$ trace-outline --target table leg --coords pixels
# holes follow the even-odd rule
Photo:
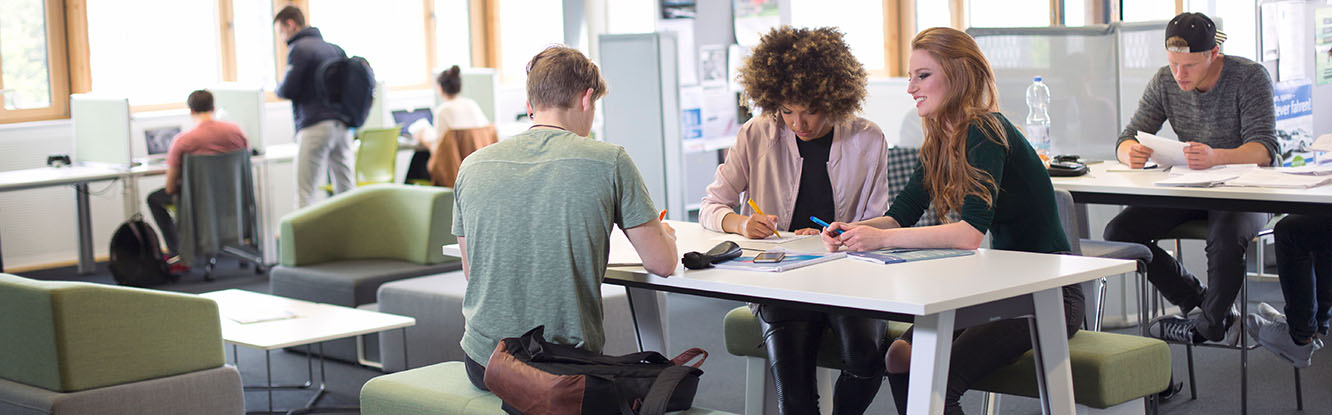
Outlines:
[[[93,245],[90,212],[88,183],[74,184],[76,195],[76,206],[77,234],[79,246],[77,272],[81,275],[92,274],[95,270],[95,260],[93,254]]]
[[[910,380],[908,392],[908,415],[942,414],[944,410],[944,396],[946,392],[950,361],[955,312],[951,310],[931,315],[921,316],[915,319],[910,367]]]
[[[664,293],[642,288],[625,287],[627,291],[627,296],[633,319],[640,351],[656,351],[667,355],[667,319],[665,314],[666,308]]]
[[[269,415],[273,413],[273,388],[271,368],[271,350],[265,350],[266,373],[267,379],[266,384],[267,388],[268,408]]]
[[[409,362],[408,353],[408,346],[407,344],[408,340],[407,336],[406,327],[400,328],[401,332],[403,341],[403,355],[404,371],[411,369]]]
[[[1043,414],[1071,414],[1076,412],[1073,391],[1067,331],[1065,323],[1062,289],[1058,287],[1032,293],[1036,316],[1032,333],[1034,359],[1036,364],[1038,387],[1042,400]]]

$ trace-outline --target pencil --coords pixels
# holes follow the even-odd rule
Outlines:
[[[749,205],[757,214],[767,216],[763,212],[753,200],[752,198],[747,201]],[[773,235],[779,238],[781,237],[779,233],[774,229]]]
[[[659,213],[659,221],[663,221],[666,214],[668,210],[664,209]]]

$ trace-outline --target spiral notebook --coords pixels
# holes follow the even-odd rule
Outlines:
[[[857,252],[849,252],[850,257],[854,259],[877,263],[888,264],[962,256],[973,255],[976,251],[972,250],[950,249],[886,249],[873,251]]]

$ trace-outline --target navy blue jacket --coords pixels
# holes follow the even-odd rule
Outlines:
[[[344,51],[339,47],[324,41],[318,29],[314,27],[306,27],[287,40],[289,49],[286,74],[276,89],[276,95],[282,98],[289,99],[292,103],[295,128],[299,130],[325,120],[342,118],[336,109],[321,102],[317,96],[315,85],[315,71],[323,63],[337,59],[347,59]]]

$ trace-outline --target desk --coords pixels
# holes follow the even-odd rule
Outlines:
[[[1332,202],[1332,184],[1306,189],[1286,189],[1224,186],[1207,188],[1155,186],[1154,182],[1168,178],[1168,173],[1160,171],[1122,172],[1106,171],[1112,168],[1124,168],[1114,161],[1089,164],[1089,174],[1075,177],[1052,177],[1054,188],[1069,191],[1077,203],[1129,205],[1139,206],[1277,213],[1326,213]]]
[[[238,359],[238,355],[234,351],[236,344],[265,351],[267,384],[255,388],[268,390],[269,413],[273,412],[272,390],[291,387],[273,385],[270,354],[272,350],[288,347],[315,344],[327,341],[396,329],[403,329],[404,357],[407,353],[405,328],[415,324],[414,318],[327,304],[309,302],[236,289],[230,289],[200,294],[201,297],[212,299],[217,303],[221,320],[222,337],[225,342],[233,345],[233,356]],[[271,310],[289,313],[290,317],[242,324],[228,317],[243,316],[255,316],[254,310]],[[318,390],[306,407],[312,406],[325,394],[324,361],[321,349],[320,358],[321,380]],[[311,378],[302,388],[312,386],[312,371]]]
[[[0,192],[38,188],[52,186],[73,185],[75,190],[78,249],[78,273],[88,274],[94,271],[93,249],[89,201],[88,196],[88,183],[94,182],[121,179],[128,175],[127,170],[105,167],[77,166],[55,168],[51,167],[0,172]],[[0,258],[0,271],[3,271],[3,262]]]
[[[141,201],[138,190],[137,178],[165,174],[167,168],[165,164],[136,165],[130,169],[95,166],[48,167],[0,172],[0,192],[30,189],[53,186],[74,185],[75,194],[78,247],[78,263],[77,270],[79,274],[91,274],[95,268],[92,228],[87,183],[123,179],[124,209],[126,219],[139,211],[138,206]],[[267,189],[261,184],[267,182],[267,162],[292,161],[298,148],[295,144],[269,146],[265,154],[253,157],[252,161],[258,170],[256,182],[261,183],[260,189]],[[271,217],[271,204],[262,201],[270,200],[266,192],[260,191],[259,202],[264,207],[259,229],[264,229]],[[264,232],[266,243],[271,243],[268,232]],[[3,272],[3,260],[0,256],[0,272]]]
[[[1048,386],[1041,393],[1047,414],[1075,413],[1067,340],[1064,332],[1062,286],[1136,270],[1136,264],[1132,261],[981,249],[976,255],[888,265],[841,259],[780,273],[772,273],[713,269],[680,271],[668,278],[652,275],[639,267],[630,266],[609,268],[604,282],[627,287],[642,349],[667,352],[664,315],[654,291],[663,291],[742,301],[781,304],[788,306],[898,320],[915,320],[915,327],[908,412],[912,414],[942,414],[953,331],[1002,318],[1034,315],[1033,330],[1039,377]],[[668,221],[677,230],[679,252],[704,251],[716,244],[715,232],[705,231],[696,223]],[[819,240],[810,238],[782,245],[788,249],[807,252],[824,250]],[[625,237],[618,235],[612,238],[611,257],[621,258],[634,250]],[[458,256],[456,244],[444,247],[445,254]]]

